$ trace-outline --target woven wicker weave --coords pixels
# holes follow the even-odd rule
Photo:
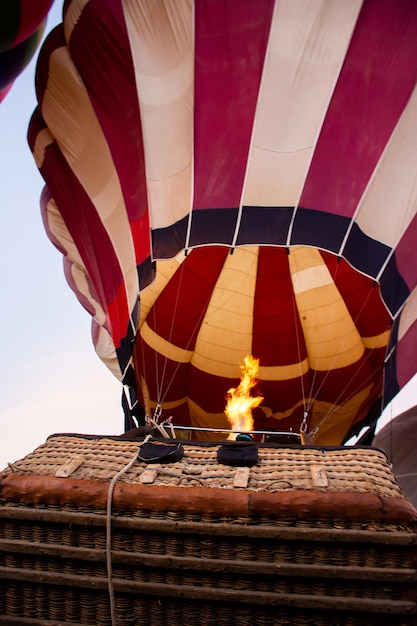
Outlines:
[[[217,463],[218,446],[185,442],[183,460],[170,464],[148,464],[137,461],[119,479],[114,490],[111,515],[111,560],[117,625],[204,626],[330,626],[398,626],[415,623],[417,587],[416,511],[403,497],[383,453],[373,449],[339,449],[259,446],[259,463],[248,470],[248,486],[235,487],[236,468]],[[0,474],[0,624],[111,626],[106,545],[106,500],[112,478],[134,458],[142,441],[60,435],[49,438],[47,442]],[[152,484],[142,484],[145,470],[155,469]],[[69,478],[55,476],[75,460]],[[326,484],[318,487],[314,475],[318,467]]]
[[[324,468],[328,481],[326,491],[349,492],[367,492],[386,497],[403,497],[385,456],[381,451],[368,449],[365,455],[363,449],[347,448],[336,449],[259,447],[259,463],[250,468],[249,489],[268,491],[297,490],[318,490],[312,478],[312,468],[318,465]],[[47,475],[53,475],[72,458],[81,454],[83,458],[82,464],[71,474],[72,478],[87,480],[109,480],[124,467],[138,450],[140,443],[106,438],[90,439],[71,436],[54,436],[23,459],[14,464],[8,471]],[[216,456],[220,445],[207,446],[184,444],[186,456],[179,462],[170,464],[165,467],[158,466],[158,474],[153,484],[183,487],[200,485],[209,488],[218,487],[232,489],[236,468],[218,464]],[[143,462],[138,462],[119,480],[137,484],[147,465]]]

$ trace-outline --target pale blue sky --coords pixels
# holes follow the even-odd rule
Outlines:
[[[123,432],[124,421],[121,405],[121,385],[95,354],[90,335],[90,317],[79,304],[64,278],[61,254],[49,242],[42,224],[39,201],[43,183],[28,146],[26,136],[29,119],[36,105],[34,85],[36,57],[18,79],[0,106],[0,170],[1,174],[0,241],[1,327],[2,333],[0,411],[0,470],[9,461],[17,460],[45,441],[46,437],[55,432],[70,432],[113,434]],[[47,33],[62,19],[62,0],[56,0],[48,17]]]
[[[1,174],[0,239],[1,328],[2,332],[0,412],[0,468],[22,457],[44,442],[49,435],[56,432],[73,432],[93,434],[117,434],[123,431],[123,416],[121,408],[121,386],[95,354],[90,335],[90,317],[77,301],[64,278],[61,255],[50,243],[45,233],[40,214],[39,199],[43,183],[27,144],[26,136],[28,123],[36,103],[34,87],[35,58],[18,79],[0,107],[0,170]],[[414,380],[386,412],[387,419],[416,404],[415,400],[417,384]],[[61,20],[62,0],[56,0],[48,18],[47,33]]]

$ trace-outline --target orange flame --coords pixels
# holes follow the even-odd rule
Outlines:
[[[236,431],[236,434],[229,434],[229,439],[235,439],[237,434],[253,430],[253,423],[252,410],[261,404],[263,397],[261,396],[252,397],[250,393],[257,381],[256,377],[258,372],[259,360],[249,355],[245,357],[243,365],[240,366],[242,373],[240,382],[237,388],[232,388],[228,390],[226,397],[227,402],[225,412],[231,425],[232,430]]]

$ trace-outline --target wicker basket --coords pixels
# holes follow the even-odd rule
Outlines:
[[[415,623],[417,591],[416,512],[401,493],[383,453],[376,449],[257,446],[259,462],[251,467],[236,467],[218,463],[219,443],[182,442],[184,457],[173,463],[148,463],[135,459],[143,441],[73,435],[53,435],[47,442],[0,474],[0,624],[79,625],[211,626],[346,625],[398,625]]]

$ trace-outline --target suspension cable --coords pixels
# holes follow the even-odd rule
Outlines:
[[[307,406],[307,411],[310,411],[318,394],[320,391],[329,374],[331,367],[328,368],[328,373],[324,376],[322,381],[319,385],[316,392],[313,395],[313,391],[315,384],[317,376],[317,369],[312,370],[314,371],[313,377],[311,383],[311,390],[308,401]],[[339,262],[336,266],[336,269],[332,278],[334,284],[339,270]],[[321,353],[323,346],[323,340],[321,340],[319,346],[319,352],[317,357],[317,361],[321,357]],[[334,363],[336,359],[336,355],[334,355],[332,363]]]
[[[331,369],[337,358],[335,353],[331,364],[328,369],[315,393],[314,398],[312,392],[308,410],[309,410],[313,404],[315,399],[330,375]],[[344,387],[336,400],[336,402],[342,397],[344,392],[348,387],[349,383],[357,377],[361,370],[369,359],[371,355],[376,348],[373,348],[365,359],[356,371],[354,377],[349,380]],[[376,284],[375,282],[369,291],[354,319],[352,321],[356,324],[359,317],[365,308],[371,296],[372,291]],[[337,408],[333,408],[328,410],[326,414],[314,430],[317,432],[323,423],[337,411]],[[350,399],[354,396],[354,392],[352,392],[348,399]],[[369,375],[366,380],[371,380],[372,375]],[[333,278],[333,281],[336,277],[336,272]],[[345,337],[344,342],[348,339]],[[341,346],[343,348],[343,341]]]
[[[179,297],[183,280],[184,270],[184,260],[178,270],[180,272],[179,277],[179,282],[177,287],[175,300],[169,333],[168,340],[168,346],[171,347],[171,341],[174,329],[176,317],[178,310]],[[169,355],[169,348],[165,356],[162,373],[161,375],[159,388],[157,392],[158,401],[158,405],[162,405],[162,389],[163,389],[166,371]],[[165,391],[164,398],[166,394]],[[162,413],[162,406],[161,411]]]
[[[170,379],[167,384],[165,388],[164,393],[162,393],[162,383],[158,390],[158,398],[157,405],[161,406],[171,386],[175,379],[178,370],[182,364],[181,362],[177,362]],[[206,308],[203,307],[200,314],[197,319],[191,332],[190,332],[188,340],[185,345],[185,350],[188,350],[191,343],[192,338],[200,324],[206,312]],[[175,304],[175,308],[171,323],[171,329],[169,337],[171,339],[173,331],[175,319],[175,315],[179,300],[180,284],[177,290],[177,298]],[[165,363],[167,363],[168,358],[169,354],[168,353],[164,355],[165,357]],[[209,294],[207,301],[208,303],[211,297]],[[182,282],[182,274],[180,279]],[[161,409],[162,412],[162,406]]]
[[[295,324],[295,330],[297,350],[298,360],[299,365],[301,392],[303,404],[304,414],[306,420],[307,406],[306,397],[305,392],[304,381],[302,369],[301,356],[301,343],[298,324],[297,325],[298,314],[298,310],[296,305],[296,301],[293,287],[292,282],[292,277],[291,272],[289,272],[291,284],[291,289],[290,289],[292,298],[291,299],[293,310],[293,317]],[[288,247],[287,251],[288,257],[290,254],[290,250]]]
[[[314,436],[319,430],[325,422],[326,422],[338,411],[339,407],[336,402],[342,398],[344,392],[348,387],[348,382],[341,391],[336,399],[334,403],[337,406],[330,409],[327,412],[320,421],[315,427],[309,434]],[[366,358],[355,372],[355,376],[350,380],[353,380],[359,374],[361,370],[370,358],[373,352],[376,348],[371,350]],[[365,378],[364,382],[366,383],[371,381],[373,376],[372,372]],[[355,391],[352,391],[346,399],[347,402],[352,399],[355,395]]]

